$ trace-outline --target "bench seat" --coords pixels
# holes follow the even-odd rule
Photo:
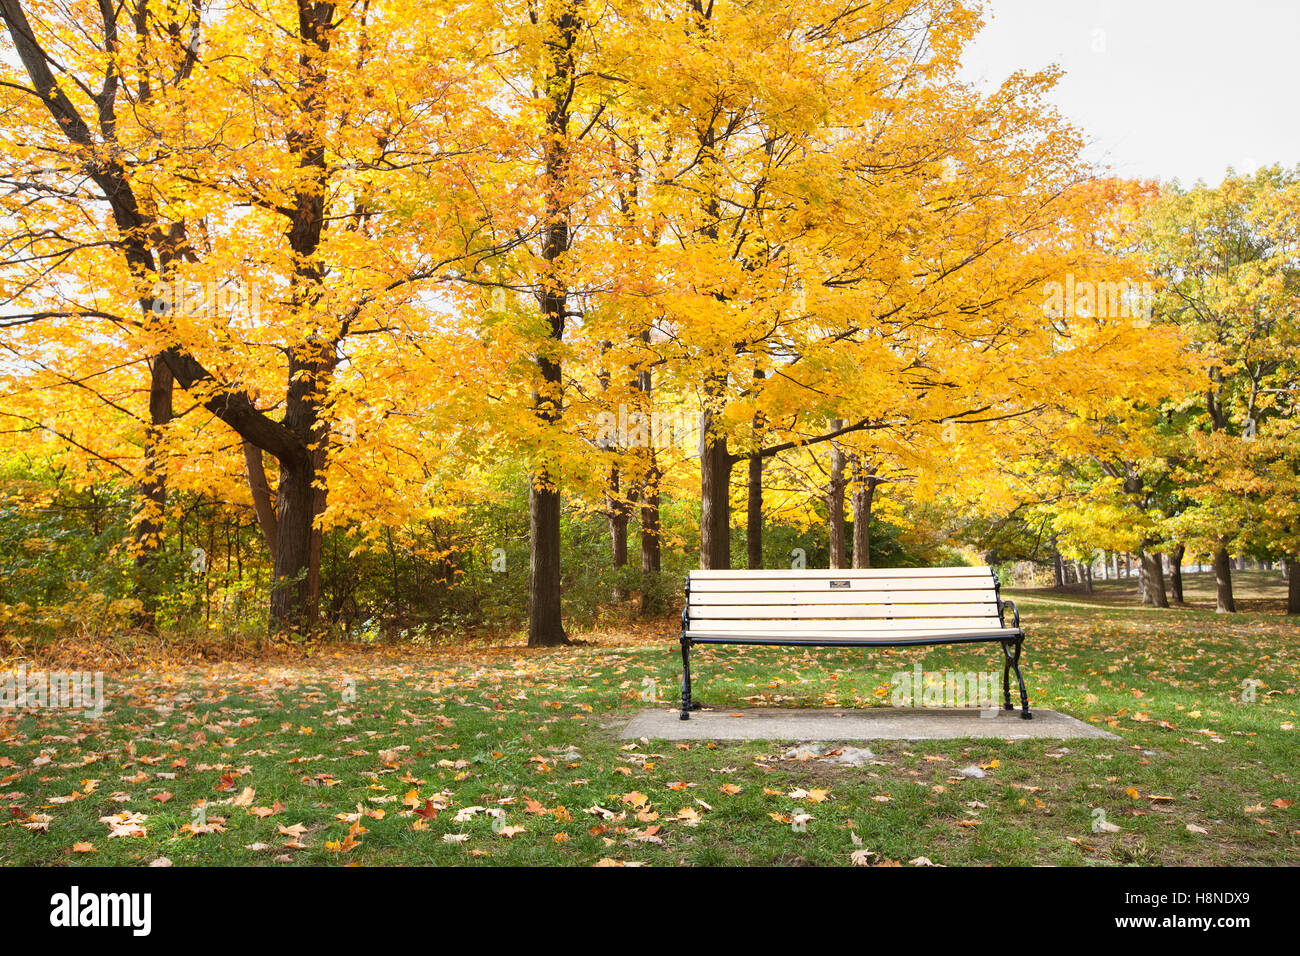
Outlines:
[[[691,642],[698,644],[752,644],[775,645],[850,646],[877,644],[883,646],[898,646],[995,641],[1017,638],[1020,632],[1005,627],[990,630],[920,633],[903,630],[884,630],[868,632],[829,631],[811,635],[784,635],[778,632],[762,632],[748,633],[709,629],[692,631]]]

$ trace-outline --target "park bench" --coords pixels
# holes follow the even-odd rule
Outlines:
[[[1019,663],[1024,636],[1015,602],[1001,599],[996,571],[988,567],[953,567],[834,570],[692,570],[687,577],[681,636],[683,664],[681,720],[700,705],[691,699],[690,647],[697,644],[723,644],[848,647],[853,646],[908,646],[977,642],[999,642],[1004,656],[1003,683],[1005,709],[1012,710],[1009,675],[1014,668],[1024,720],[1032,717]]]

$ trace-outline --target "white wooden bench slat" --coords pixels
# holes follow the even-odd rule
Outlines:
[[[996,604],[969,604],[947,605],[936,604],[864,605],[733,605],[701,607],[691,604],[689,616],[691,620],[709,618],[740,619],[755,619],[768,618],[791,621],[810,619],[885,619],[897,617],[997,617]]]
[[[922,568],[838,569],[767,569],[751,571],[745,570],[694,570],[690,572],[691,582],[734,579],[759,580],[793,578],[879,578],[883,579],[898,578],[912,579],[938,577],[981,577],[988,581],[992,575],[991,567]]]
[[[1010,710],[1009,672],[1014,666],[1021,693],[1022,717],[1031,717],[1019,660],[1024,636],[1017,613],[1012,626],[1007,626],[1003,609],[1015,606],[1000,599],[996,574],[988,567],[958,567],[950,568],[829,570],[823,569],[692,571],[687,580],[687,602],[682,614],[683,691],[681,719],[688,719],[691,702],[689,649],[693,643],[772,644],[796,646],[854,645],[892,646],[980,641],[1000,641],[1004,656],[1004,705]]]
[[[971,634],[992,639],[1013,635],[1016,631],[996,626],[989,627],[965,628],[951,628],[940,631],[908,629],[832,629],[813,631],[802,631],[796,634],[752,628],[732,628],[725,631],[707,629],[697,636],[731,637],[737,636],[780,638],[782,643],[798,641],[808,643],[814,643],[819,640],[848,640],[866,643],[886,643],[890,641],[944,635]]]
[[[836,575],[831,577],[811,578],[716,579],[697,580],[692,576],[692,593],[742,593],[772,590],[810,592],[830,591],[829,580],[848,581],[847,587],[838,586],[835,591],[883,593],[894,593],[916,591],[948,591],[987,590],[990,585],[989,578],[976,576],[913,579],[855,578],[841,578]]]
[[[1002,623],[995,617],[983,618],[911,618],[855,622],[843,620],[802,620],[797,623],[799,632],[815,633],[854,630],[905,631],[915,633],[984,630],[1002,630]],[[779,634],[792,632],[791,622],[787,620],[698,619],[691,622],[690,633],[695,636],[717,633],[740,633],[751,630],[767,633]]]
[[[948,591],[901,591],[893,592],[871,591],[816,591],[698,592],[693,589],[690,595],[690,606],[731,605],[836,605],[967,604],[992,605],[996,608],[997,593],[991,589],[956,592]]]
[[[927,639],[930,635],[912,632],[893,631],[877,633],[849,632],[828,632],[815,634],[787,635],[740,632],[724,635],[728,639],[725,643],[744,643],[742,639],[747,638],[757,642],[768,642],[784,646],[793,645],[823,646],[827,643],[873,645],[886,647],[936,643]],[[981,631],[969,634],[954,630],[948,634],[949,640],[937,643],[954,643],[958,637],[967,637],[973,641],[995,640],[1002,638],[1013,638],[1016,632],[1012,630],[1000,631]]]

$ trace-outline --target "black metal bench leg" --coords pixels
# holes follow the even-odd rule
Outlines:
[[[1032,713],[1030,712],[1026,686],[1019,665],[1019,660],[1021,655],[1022,641],[1017,641],[1015,647],[1015,652],[1011,662],[1016,674],[1022,707],[1021,719],[1032,719]]]
[[[1004,709],[1008,711],[1014,709],[1011,699],[1009,678],[1011,666],[1011,657],[1008,643],[1004,641],[1001,645],[1004,655],[1003,685],[1004,699]]]
[[[683,634],[681,642],[683,665],[683,673],[681,689],[681,711],[680,720],[689,720],[689,710],[698,709],[698,705],[693,706],[691,698],[691,685],[689,651],[690,643],[687,637]]]

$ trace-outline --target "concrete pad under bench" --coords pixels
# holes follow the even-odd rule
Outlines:
[[[1018,710],[991,712],[969,709],[909,708],[881,708],[850,710],[770,708],[706,709],[693,712],[689,721],[682,721],[678,709],[647,709],[636,714],[620,733],[623,738],[651,738],[667,740],[828,740],[841,741],[898,739],[907,740],[979,738],[1008,739],[1046,738],[1051,739],[1085,738],[1120,739],[1115,735],[1067,715],[1044,709],[1033,709],[1033,720],[1022,720]]]

